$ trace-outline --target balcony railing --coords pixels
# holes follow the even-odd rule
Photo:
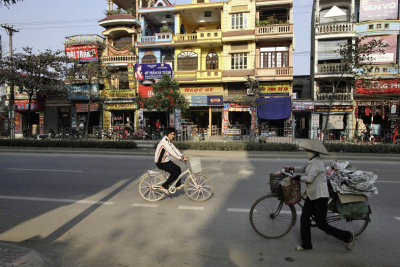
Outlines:
[[[341,23],[336,23],[320,25],[316,27],[316,34],[324,34],[343,33],[350,33],[354,32],[354,24],[349,22],[343,22]]]
[[[197,33],[193,33],[195,34],[178,34],[173,37],[173,41],[176,43],[194,42],[198,41],[197,40]]]
[[[171,42],[172,40],[172,33],[155,33],[154,36],[139,36],[138,38],[138,42],[139,46],[141,44],[152,43],[152,44],[160,42]]]
[[[222,71],[218,70],[200,70],[202,71],[197,71],[197,78],[200,79],[215,79],[222,78]]]
[[[256,71],[256,76],[288,76],[293,74],[293,67],[280,67],[278,68],[257,68]]]
[[[197,71],[175,71],[174,74],[174,78],[176,78],[178,80],[196,80],[197,75]]]
[[[288,34],[292,34],[293,32],[293,25],[289,24],[285,24],[283,25],[276,25],[258,26],[256,28],[256,35],[269,35]]]
[[[121,63],[128,63],[137,62],[137,56],[135,55],[126,55],[124,56],[110,56],[102,57],[102,62],[106,64],[110,64],[112,63],[116,64]]]
[[[222,30],[202,30],[197,32],[197,40],[200,41],[208,41],[211,39],[221,39],[222,36],[221,31]]]
[[[105,40],[104,38],[98,35],[94,34],[87,34],[83,35],[79,35],[69,36],[65,37],[64,44],[67,45],[77,45],[82,44],[99,43],[104,44]]]
[[[332,94],[333,93],[317,93],[317,100],[323,101],[327,101],[332,99],[333,96],[333,100],[338,101],[340,101],[345,100],[343,101],[350,100],[348,101],[352,100],[352,94],[350,93],[335,93],[334,97]]]
[[[329,64],[318,64],[318,74],[339,74],[346,73],[346,66],[340,63],[331,63]]]

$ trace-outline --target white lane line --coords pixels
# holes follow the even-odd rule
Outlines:
[[[379,183],[391,183],[400,184],[400,181],[378,181],[378,180],[374,182]]]
[[[30,197],[12,196],[0,196],[0,199],[18,200],[35,201],[55,202],[70,203],[86,204],[105,205],[110,205],[114,204],[114,202],[96,201],[88,200],[84,200],[64,199],[46,198],[34,197]]]
[[[81,173],[84,171],[80,170],[65,170],[49,169],[31,169],[15,168],[7,168],[8,170],[21,171],[36,171],[53,172],[70,172]]]
[[[400,221],[400,217],[394,217],[395,219]]]
[[[204,207],[187,206],[178,206],[177,209],[184,210],[204,210]]]
[[[148,204],[138,203],[134,203],[130,206],[135,207],[140,207],[151,208],[155,208],[159,207],[159,204]]]
[[[227,208],[227,211],[230,212],[238,212],[249,213],[250,211],[250,209],[233,208]]]

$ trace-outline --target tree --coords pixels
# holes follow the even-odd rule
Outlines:
[[[54,52],[48,49],[42,52],[34,53],[32,48],[27,47],[23,49],[23,53],[15,54],[12,59],[6,58],[0,59],[0,68],[2,71],[0,74],[0,82],[13,82],[18,88],[19,93],[25,93],[28,97],[28,116],[26,124],[27,130],[31,129],[31,120],[30,115],[32,100],[33,96],[38,99],[44,99],[48,94],[64,92],[64,80],[66,72],[67,60],[63,55],[64,51],[56,51]]]
[[[168,75],[164,74],[161,79],[152,86],[154,95],[152,97],[148,98],[138,95],[137,100],[138,106],[145,108],[143,109],[152,110],[166,112],[166,117],[168,123],[168,115],[173,113],[175,109],[188,110],[189,106],[184,96],[180,92],[179,87],[179,83]]]
[[[4,6],[8,7],[12,4],[16,4],[18,2],[23,0],[0,0],[0,7],[4,5]]]
[[[341,45],[337,51],[341,56],[341,75],[333,89],[332,96],[330,100],[329,105],[326,122],[323,126],[323,141],[326,137],[328,123],[333,101],[335,98],[336,92],[336,88],[339,87],[340,82],[346,81],[343,75],[347,74],[352,77],[351,81],[351,85],[354,89],[355,82],[357,78],[362,75],[366,74],[367,70],[366,66],[373,64],[373,59],[372,55],[377,53],[381,54],[385,54],[385,48],[388,46],[380,39],[375,38],[367,42],[365,40],[367,36],[357,36],[352,38],[351,42]]]

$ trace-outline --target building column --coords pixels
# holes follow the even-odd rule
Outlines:
[[[213,107],[209,106],[209,132],[208,130],[209,134],[209,138],[212,134],[212,108]]]
[[[113,10],[113,0],[107,0],[107,11],[112,10]]]

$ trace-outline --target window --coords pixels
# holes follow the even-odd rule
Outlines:
[[[211,11],[205,11],[204,13],[204,17],[211,17],[211,13],[212,15]]]
[[[374,28],[374,26],[375,25],[372,24],[368,25],[368,29],[371,30],[375,29]]]
[[[210,52],[206,57],[206,69],[209,70],[214,70],[218,69],[218,55],[214,52]]]
[[[247,29],[247,13],[234,13],[236,14],[232,14],[231,30],[232,29]]]
[[[198,66],[197,61],[198,63],[198,56],[196,53],[189,51],[185,51],[187,52],[183,52],[177,55],[177,70],[180,71],[190,71],[197,70]]]
[[[237,53],[231,55],[231,69],[247,69],[247,53]]]
[[[260,48],[260,68],[269,68],[284,67],[288,67],[289,65],[289,48],[287,47],[268,47],[264,48]]]
[[[387,29],[389,29],[389,24],[384,24],[384,28]]]
[[[145,55],[144,57],[143,55],[142,62],[143,63],[157,63],[157,58],[153,55]]]
[[[383,28],[382,27],[382,24],[376,24],[376,28],[379,29]]]

